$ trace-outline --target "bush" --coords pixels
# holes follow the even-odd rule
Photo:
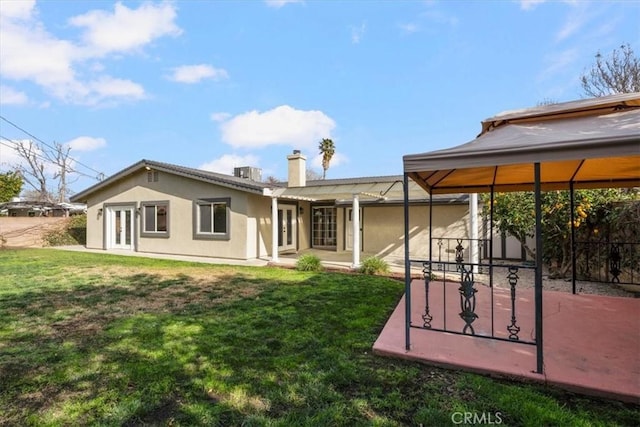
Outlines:
[[[373,256],[367,258],[363,260],[362,264],[359,270],[361,273],[370,275],[383,274],[389,273],[390,270],[387,262],[377,257]]]
[[[86,245],[86,235],[87,219],[86,215],[78,215],[70,218],[65,223],[63,227],[47,232],[43,237],[46,246],[81,245]]]
[[[320,258],[315,255],[310,254],[306,254],[299,257],[296,263],[296,270],[303,271],[322,271],[323,269]]]

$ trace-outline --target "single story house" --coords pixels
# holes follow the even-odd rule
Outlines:
[[[259,175],[255,168],[236,168],[233,176],[144,159],[72,197],[71,201],[87,203],[87,248],[119,249],[143,252],[241,259],[269,258],[278,262],[278,255],[312,248],[352,253],[354,266],[359,265],[361,253],[403,258],[404,236],[403,185],[401,176],[367,177],[306,181],[306,157],[296,150],[288,158],[288,182],[272,184],[252,179]],[[469,238],[469,204],[467,195],[456,194],[436,197],[433,201],[433,224],[434,236]],[[427,258],[428,254],[428,228],[429,208],[427,192],[412,182],[409,189],[411,245]]]

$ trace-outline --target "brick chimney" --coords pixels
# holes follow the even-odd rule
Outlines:
[[[304,187],[306,184],[306,157],[301,154],[300,150],[293,150],[293,154],[288,156],[287,155],[288,163],[288,187]]]

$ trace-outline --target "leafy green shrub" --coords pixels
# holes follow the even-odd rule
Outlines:
[[[364,259],[359,270],[361,273],[371,275],[382,274],[389,273],[390,269],[388,263],[382,259],[374,256]]]
[[[46,233],[43,237],[46,246],[56,246],[86,244],[86,233],[87,219],[86,215],[78,215],[69,218],[65,223],[63,227],[52,230]]]
[[[315,255],[311,254],[306,254],[299,257],[296,263],[296,270],[303,271],[322,271],[323,269],[320,258]]]

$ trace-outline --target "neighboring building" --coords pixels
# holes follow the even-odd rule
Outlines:
[[[86,212],[86,205],[82,204],[62,203],[57,203],[33,201],[14,200],[0,204],[0,215],[14,217],[65,217],[82,214]]]
[[[393,176],[322,180],[305,182],[306,159],[298,150],[288,156],[289,182],[280,184],[259,183],[260,171],[254,168],[235,168],[235,176],[216,173],[148,160],[142,160],[72,197],[72,201],[87,203],[87,247],[107,249],[117,248],[142,252],[243,259],[268,258],[278,260],[278,254],[314,248],[340,252],[352,252],[357,266],[360,253],[403,258],[404,230],[402,176]],[[434,236],[468,237],[468,198],[464,195],[434,197]],[[412,252],[428,256],[428,226],[429,210],[427,193],[412,182],[410,188]],[[353,214],[355,205],[360,213],[356,219]],[[360,251],[353,253],[353,246],[360,247]]]

